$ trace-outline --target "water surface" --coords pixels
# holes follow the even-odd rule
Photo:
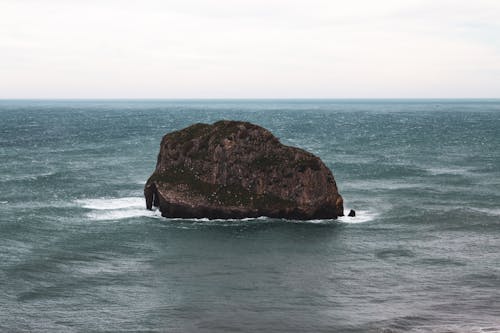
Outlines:
[[[0,101],[0,330],[63,332],[100,331],[222,332],[500,332],[500,100],[318,100],[68,101]],[[197,122],[214,122],[221,119],[250,121],[270,129],[283,143],[301,147],[321,157],[334,174],[347,209],[354,208],[358,214],[355,218],[303,222],[266,219],[216,221],[167,219],[145,210],[141,192],[146,178],[153,172],[162,135]]]

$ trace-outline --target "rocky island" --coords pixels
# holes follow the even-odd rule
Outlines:
[[[318,157],[301,149],[284,145],[269,131],[259,126],[247,122],[231,121],[220,121],[213,124],[198,123],[181,130],[167,134],[162,139],[155,171],[147,181],[144,191],[147,209],[157,206],[164,217],[225,219],[266,216],[275,218],[296,219],[334,219],[343,215],[343,200],[337,189],[333,174]]]

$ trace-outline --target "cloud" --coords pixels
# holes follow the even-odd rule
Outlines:
[[[93,0],[78,2],[57,0],[37,1],[0,1],[2,8],[0,15],[0,98],[31,97],[155,97],[174,98],[204,97],[439,97],[498,97],[500,65],[499,31],[500,3],[496,1],[429,1],[425,0],[389,1],[274,0],[164,1],[151,0],[135,1]]]

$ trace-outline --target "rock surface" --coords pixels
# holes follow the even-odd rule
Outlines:
[[[332,173],[318,157],[301,149],[283,145],[267,130],[251,123],[232,121],[220,121],[213,124],[195,124],[182,130],[170,133],[163,137],[157,161],[156,169],[146,183],[144,191],[147,209],[157,206],[164,217],[199,218],[239,218],[264,216],[291,219],[332,219],[343,215],[343,200],[339,193]]]

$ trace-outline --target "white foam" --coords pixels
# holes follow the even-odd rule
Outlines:
[[[121,198],[106,198],[86,199],[76,200],[75,203],[81,207],[91,210],[85,215],[90,219],[99,221],[110,220],[117,220],[138,217],[151,217],[156,218],[161,217],[161,212],[157,210],[150,211],[145,208],[145,202],[143,197],[125,197]],[[298,220],[292,222],[300,223],[323,224],[331,223],[335,221],[352,224],[368,222],[376,219],[379,214],[368,210],[357,210],[355,217],[344,216],[338,218],[338,220],[323,219],[311,220]],[[228,223],[254,221],[263,221],[274,220],[263,216],[257,218],[227,219],[190,218],[189,219],[179,218],[172,218],[169,220],[178,221],[184,221],[188,220],[197,223],[201,222],[206,223]],[[351,210],[346,208],[345,213]]]
[[[120,210],[122,209],[103,211],[96,211],[88,213],[86,216],[94,220],[102,221],[103,220],[117,220],[130,218],[137,217],[157,217],[161,215],[156,210],[154,211],[146,210],[145,208],[141,210],[134,209],[130,209]]]
[[[409,330],[409,332],[420,333],[433,333],[445,332],[468,333],[500,333],[500,326],[494,326],[486,327],[462,325],[458,324],[456,325],[442,325],[417,327],[413,329]]]
[[[477,208],[471,207],[470,209],[474,211],[475,211],[487,214],[487,215],[496,216],[500,216],[500,208],[490,208],[492,209],[484,208]]]
[[[85,208],[97,210],[121,209],[145,207],[145,203],[144,198],[140,197],[125,197],[121,198],[107,198],[91,199],[77,200],[76,202]]]
[[[258,221],[262,221],[271,220],[271,218],[263,216],[255,218],[228,219],[220,219],[198,218],[169,218],[169,220],[176,221],[184,221],[203,222],[214,223],[239,222]]]
[[[40,178],[48,177],[56,174],[54,173],[56,172],[46,172],[38,174],[18,175],[4,175],[0,176],[0,181],[2,182],[17,181],[36,180]]]
[[[383,181],[357,181],[351,182],[345,187],[352,188],[358,190],[395,190],[404,189],[421,188],[423,184],[409,183],[395,181],[385,180]]]
[[[339,217],[338,220],[339,222],[353,224],[369,222],[375,220],[378,216],[379,214],[372,211],[366,210],[356,210],[356,216],[352,217],[347,216]],[[345,208],[344,211],[346,213],[350,211],[350,209]]]
[[[444,167],[442,168],[436,167],[438,168],[427,168],[426,171],[432,175],[442,175],[446,174],[457,175],[465,175],[470,174],[471,170],[470,168],[457,168],[459,167],[452,168],[448,168]]]
[[[139,272],[144,271],[148,269],[148,265],[143,261],[131,258],[122,259],[116,258],[107,258],[107,260],[103,261],[82,262],[77,265],[72,264],[71,267],[72,270],[76,270],[80,274],[88,276],[102,276],[102,274],[119,274],[125,272]]]
[[[76,203],[84,208],[92,210],[85,215],[90,219],[99,221],[106,220],[117,220],[138,217],[157,217],[162,216],[158,210],[151,211],[146,209],[144,198],[140,197],[124,197],[122,198],[107,198],[91,199],[77,200]]]
[[[328,219],[315,219],[313,220],[292,220],[293,223],[297,223],[300,224],[304,223],[307,224],[328,224],[333,222],[336,220]]]

